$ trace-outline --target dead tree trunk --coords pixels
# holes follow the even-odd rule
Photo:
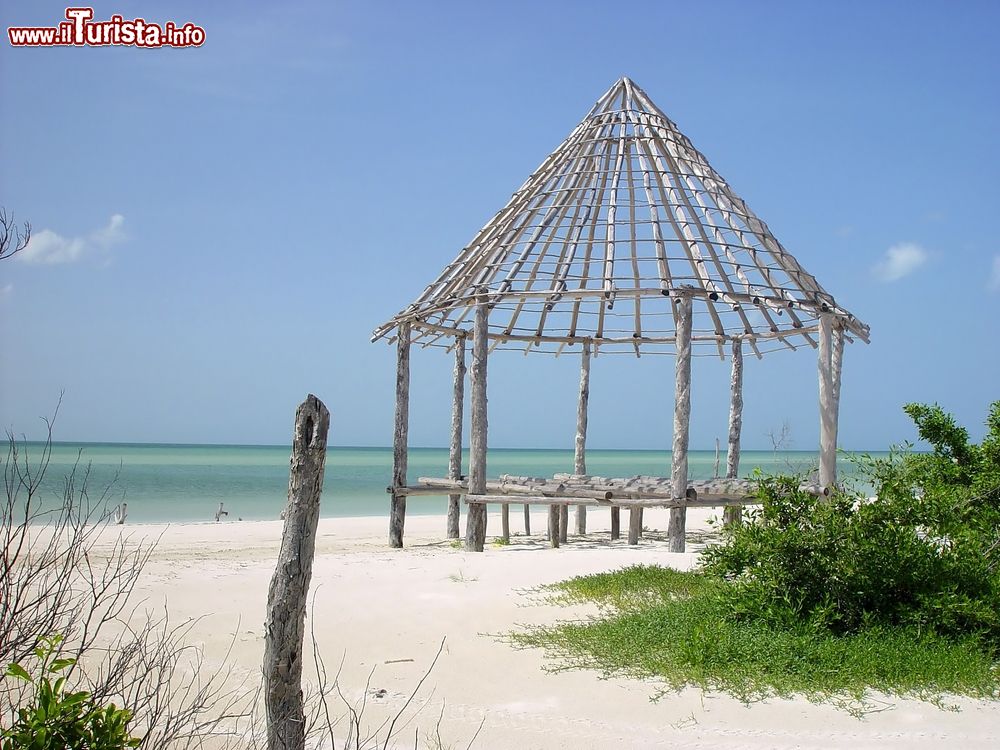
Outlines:
[[[265,627],[265,651],[263,667],[269,750],[303,750],[305,743],[305,721],[301,683],[305,614],[313,561],[326,454],[330,413],[320,400],[310,394],[296,411],[287,503],[283,535],[276,568],[270,584]]]

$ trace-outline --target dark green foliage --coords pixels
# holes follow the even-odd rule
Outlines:
[[[877,499],[841,494],[825,500],[799,492],[795,478],[761,478],[762,509],[752,512],[748,523],[727,533],[724,544],[706,550],[704,570],[733,582],[727,593],[733,617],[784,627],[802,623],[837,634],[860,632],[872,627],[903,627],[947,637],[975,636],[993,651],[1000,651],[1000,568],[997,564],[1000,533],[1000,450],[1000,401],[991,408],[988,437],[981,446],[968,443],[968,433],[938,407],[912,404],[904,407],[934,451],[923,454],[894,451],[888,459],[860,458],[861,469],[876,489]]]
[[[660,677],[671,689],[690,684],[726,691],[743,699],[797,693],[812,697],[846,699],[848,707],[858,711],[869,688],[896,695],[936,698],[949,693],[996,699],[1000,687],[1000,401],[991,405],[982,444],[970,444],[968,432],[937,406],[909,405],[905,407],[931,452],[893,451],[888,458],[859,457],[859,475],[876,489],[876,499],[844,491],[826,499],[799,492],[800,477],[758,477],[762,507],[747,514],[744,525],[724,530],[722,543],[704,551],[702,570],[692,574],[646,566],[573,579],[548,588],[549,595],[561,602],[595,601],[603,610],[602,617],[512,635],[519,645],[543,647],[560,657],[560,667],[591,667],[605,673]]]
[[[0,732],[0,749],[5,750],[121,750],[138,747],[141,740],[131,737],[128,728],[132,713],[126,709],[119,709],[114,704],[98,705],[86,691],[66,692],[66,676],[59,674],[74,666],[74,659],[58,658],[59,636],[45,639],[35,651],[39,672],[35,679],[18,663],[9,664],[5,677],[33,684],[34,698],[28,705],[18,709],[17,719],[10,728]]]

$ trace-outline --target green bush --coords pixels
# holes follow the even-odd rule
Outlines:
[[[141,741],[131,736],[127,726],[132,718],[130,710],[117,708],[113,703],[103,707],[94,702],[87,691],[66,692],[66,676],[56,676],[73,666],[76,660],[58,657],[59,635],[44,639],[35,651],[39,673],[34,679],[20,663],[9,664],[5,676],[31,683],[34,689],[34,699],[26,706],[19,709],[13,726],[0,732],[0,749],[5,750],[121,750],[138,747]]]
[[[760,478],[762,508],[749,514],[748,523],[726,530],[723,544],[709,548],[704,554],[704,572],[733,582],[724,591],[731,616],[742,621],[762,621],[775,627],[793,627],[805,624],[837,634],[856,633],[874,627],[902,627],[946,637],[975,636],[995,652],[1000,650],[1000,402],[995,402],[988,413],[986,437],[981,445],[969,444],[968,433],[938,406],[911,404],[904,408],[933,450],[927,454],[895,449],[888,458],[859,457],[861,475],[874,485],[876,498],[844,492],[829,498],[817,498],[798,491],[798,478]]]

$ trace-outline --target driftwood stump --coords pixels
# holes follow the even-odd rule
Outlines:
[[[329,412],[321,401],[310,394],[296,412],[284,529],[276,568],[269,588],[265,637],[264,673],[268,744],[269,750],[303,750],[305,742],[305,722],[301,681],[305,614],[313,561],[326,454]]]

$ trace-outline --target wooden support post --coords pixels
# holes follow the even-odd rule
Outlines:
[[[401,322],[397,330],[398,340],[395,415],[393,443],[393,470],[392,487],[401,487],[407,485],[407,464],[409,377],[411,328],[409,322]],[[403,547],[403,538],[406,508],[406,495],[393,494],[391,499],[389,541],[391,547],[398,548]]]
[[[509,542],[510,538],[509,504],[505,504],[501,506],[501,539],[505,542]]]
[[[688,487],[688,452],[690,411],[692,302],[689,297],[681,297],[675,301],[675,343],[676,349],[675,376],[675,396],[671,476],[673,498],[684,500]],[[684,552],[685,545],[686,508],[671,508],[668,527],[668,543],[670,552]]]
[[[743,363],[742,340],[734,337],[732,344],[731,397],[730,403],[726,479],[738,479],[741,445],[742,414],[743,402],[742,390],[743,382]],[[742,517],[742,506],[727,506],[724,511],[724,525],[728,526],[741,523]]]
[[[629,510],[629,518],[628,545],[637,545],[640,536],[642,523],[642,508],[632,506]]]
[[[620,508],[617,506],[611,506],[611,539],[616,540],[620,538]]]
[[[548,519],[549,537],[550,547],[557,548],[560,546],[560,535],[559,531],[560,521],[559,505],[549,505]]]
[[[523,507],[524,523],[524,532],[526,537],[531,535],[530,508],[526,503]]]
[[[836,482],[836,448],[837,426],[837,406],[834,393],[834,381],[832,369],[832,343],[834,322],[830,314],[820,314],[819,319],[818,365],[819,383],[820,429],[820,452],[819,485],[832,489]]]
[[[466,372],[465,356],[466,342],[466,335],[460,335],[455,342],[455,357],[449,463],[449,479],[462,479],[462,444],[464,397],[464,383]],[[447,519],[447,538],[456,539],[460,537],[460,515],[461,495],[453,494],[449,496]]]
[[[473,341],[473,352],[470,382],[471,390],[470,468],[469,479],[469,494],[485,494],[486,484],[487,437],[487,367],[488,345],[488,310],[486,302],[479,302],[476,306]],[[467,513],[466,550],[482,552],[485,544],[487,509],[484,504],[472,504]]]
[[[576,435],[575,440],[574,473],[578,475],[583,475],[587,474],[586,463],[586,441],[588,421],[588,411],[590,380],[591,348],[589,341],[584,341],[582,353],[578,405]],[[586,535],[587,519],[587,505],[578,505],[576,511],[576,518],[577,534]]]
[[[305,719],[301,681],[303,659],[304,623],[313,562],[323,480],[330,414],[324,404],[311,393],[296,411],[287,501],[282,539],[275,571],[269,587],[265,628],[265,649],[263,666],[268,745],[269,750],[302,750],[305,745]]]
[[[568,540],[569,512],[569,506],[560,506],[559,525],[559,538],[561,543],[566,543]]]
[[[841,382],[844,348],[844,326],[842,320],[837,319],[833,327],[832,336],[831,361],[832,392],[835,418],[833,445],[839,445],[839,410],[841,387]]]

